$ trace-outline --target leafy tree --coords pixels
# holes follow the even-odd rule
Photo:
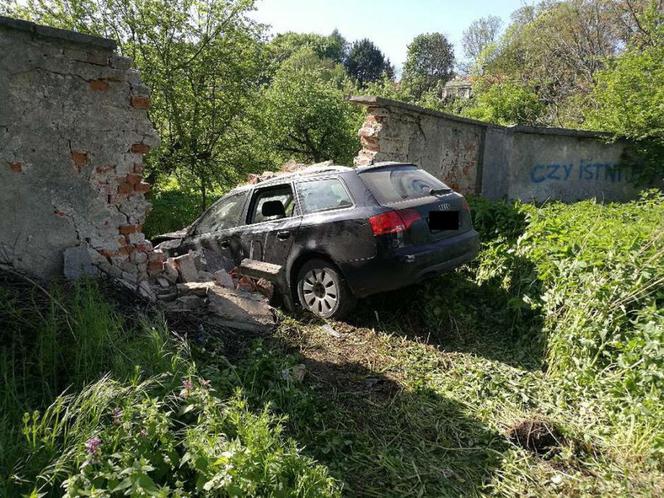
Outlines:
[[[643,180],[661,179],[664,174],[664,14],[660,11],[649,11],[641,23],[640,34],[645,36],[639,36],[625,53],[612,62],[608,68],[597,73],[597,84],[592,93],[593,107],[587,111],[584,127],[611,132],[616,136],[629,138],[635,142],[634,150],[635,156],[631,160],[640,167]]]
[[[352,78],[362,87],[366,86],[369,82],[380,80],[383,76],[393,77],[394,70],[389,61],[375,44],[368,39],[363,39],[353,43],[350,48],[349,52],[344,63],[346,70],[351,78]]]
[[[292,158],[299,160],[317,162],[328,160],[349,164],[359,148],[357,133],[359,125],[358,110],[344,98],[351,86],[342,66],[319,58],[311,48],[303,48],[282,64],[265,94],[261,108],[266,137],[270,148],[278,152],[280,161]]]
[[[141,71],[143,80],[152,92],[151,118],[161,136],[161,145],[149,160],[150,174],[153,181],[174,173],[185,185],[194,187],[200,194],[202,209],[207,205],[209,192],[216,186],[235,182],[239,166],[247,164],[245,137],[247,126],[245,114],[260,83],[263,67],[262,30],[247,15],[253,7],[253,0],[211,0],[203,2],[194,0],[73,0],[53,2],[45,0],[28,0],[27,4],[16,9],[17,14],[44,24],[105,36],[115,40],[122,54],[131,57]]]
[[[496,16],[491,15],[489,16],[480,18],[472,22],[466,30],[464,30],[462,37],[462,44],[465,56],[472,61],[476,61],[487,45],[496,41],[502,26],[502,20]]]
[[[583,109],[587,105],[596,82],[595,75],[605,67],[607,61],[619,55],[629,41],[638,34],[646,37],[639,27],[641,17],[651,0],[567,0],[558,2],[545,1],[535,6],[527,6],[517,10],[512,16],[512,21],[504,35],[495,45],[495,49],[486,60],[482,73],[494,78],[507,79],[520,82],[537,91],[541,101],[546,105],[546,112],[542,119],[544,123],[565,126],[578,126],[583,120]]]
[[[490,85],[486,88],[480,88],[476,95],[474,105],[465,110],[465,114],[470,117],[502,125],[533,125],[538,123],[544,111],[544,106],[534,90],[524,85],[509,81],[505,81]]]
[[[313,33],[301,33],[289,32],[277,34],[269,44],[269,48],[273,58],[279,63],[283,62],[299,50],[305,47],[311,48],[319,58],[324,59],[325,58],[330,59],[336,63],[343,63],[348,49],[348,43],[336,28],[329,36],[325,36]]]
[[[425,92],[435,89],[439,89],[453,76],[454,58],[453,46],[442,33],[429,33],[417,35],[408,46],[407,59],[404,68],[404,80],[416,98],[420,98]]]

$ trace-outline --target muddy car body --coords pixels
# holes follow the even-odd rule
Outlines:
[[[304,170],[297,173],[282,175],[260,183],[236,188],[214,204],[185,231],[159,236],[164,241],[159,247],[176,256],[193,250],[201,254],[208,271],[239,266],[253,276],[263,276],[272,281],[287,305],[299,304],[322,317],[339,317],[351,309],[356,298],[403,287],[450,270],[474,258],[479,248],[478,233],[473,229],[467,201],[434,177],[411,164],[382,163],[360,168],[336,166]]]

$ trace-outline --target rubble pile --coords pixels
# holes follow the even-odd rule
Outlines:
[[[158,248],[145,253],[148,279],[138,280],[134,274],[123,272],[119,273],[117,267],[103,258],[97,258],[94,250],[88,251],[92,258],[96,258],[92,263],[98,270],[145,298],[159,305],[168,313],[190,313],[214,315],[215,321],[221,325],[239,329],[257,331],[268,331],[276,325],[276,316],[269,302],[274,292],[272,284],[264,279],[254,279],[240,274],[237,268],[227,271],[223,267],[210,272],[203,254],[193,251],[177,257],[168,257]],[[224,261],[225,267],[233,267],[233,261]]]
[[[249,174],[247,180],[247,184],[256,184],[282,175],[306,170],[316,168],[321,168],[334,165],[332,160],[313,164],[306,164],[297,162],[293,160],[290,160],[282,165],[278,171],[264,171],[260,174]]]

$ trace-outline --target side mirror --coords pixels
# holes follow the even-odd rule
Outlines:
[[[286,216],[285,209],[281,201],[276,200],[272,200],[263,203],[261,209],[261,213],[263,217],[270,217],[277,216],[278,218],[282,218]]]

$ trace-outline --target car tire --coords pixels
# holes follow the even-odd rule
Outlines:
[[[297,292],[300,304],[306,310],[322,318],[329,318],[338,319],[347,315],[355,306],[356,300],[342,275],[338,269],[326,261],[319,259],[313,259],[306,262],[298,272],[297,281]]]

